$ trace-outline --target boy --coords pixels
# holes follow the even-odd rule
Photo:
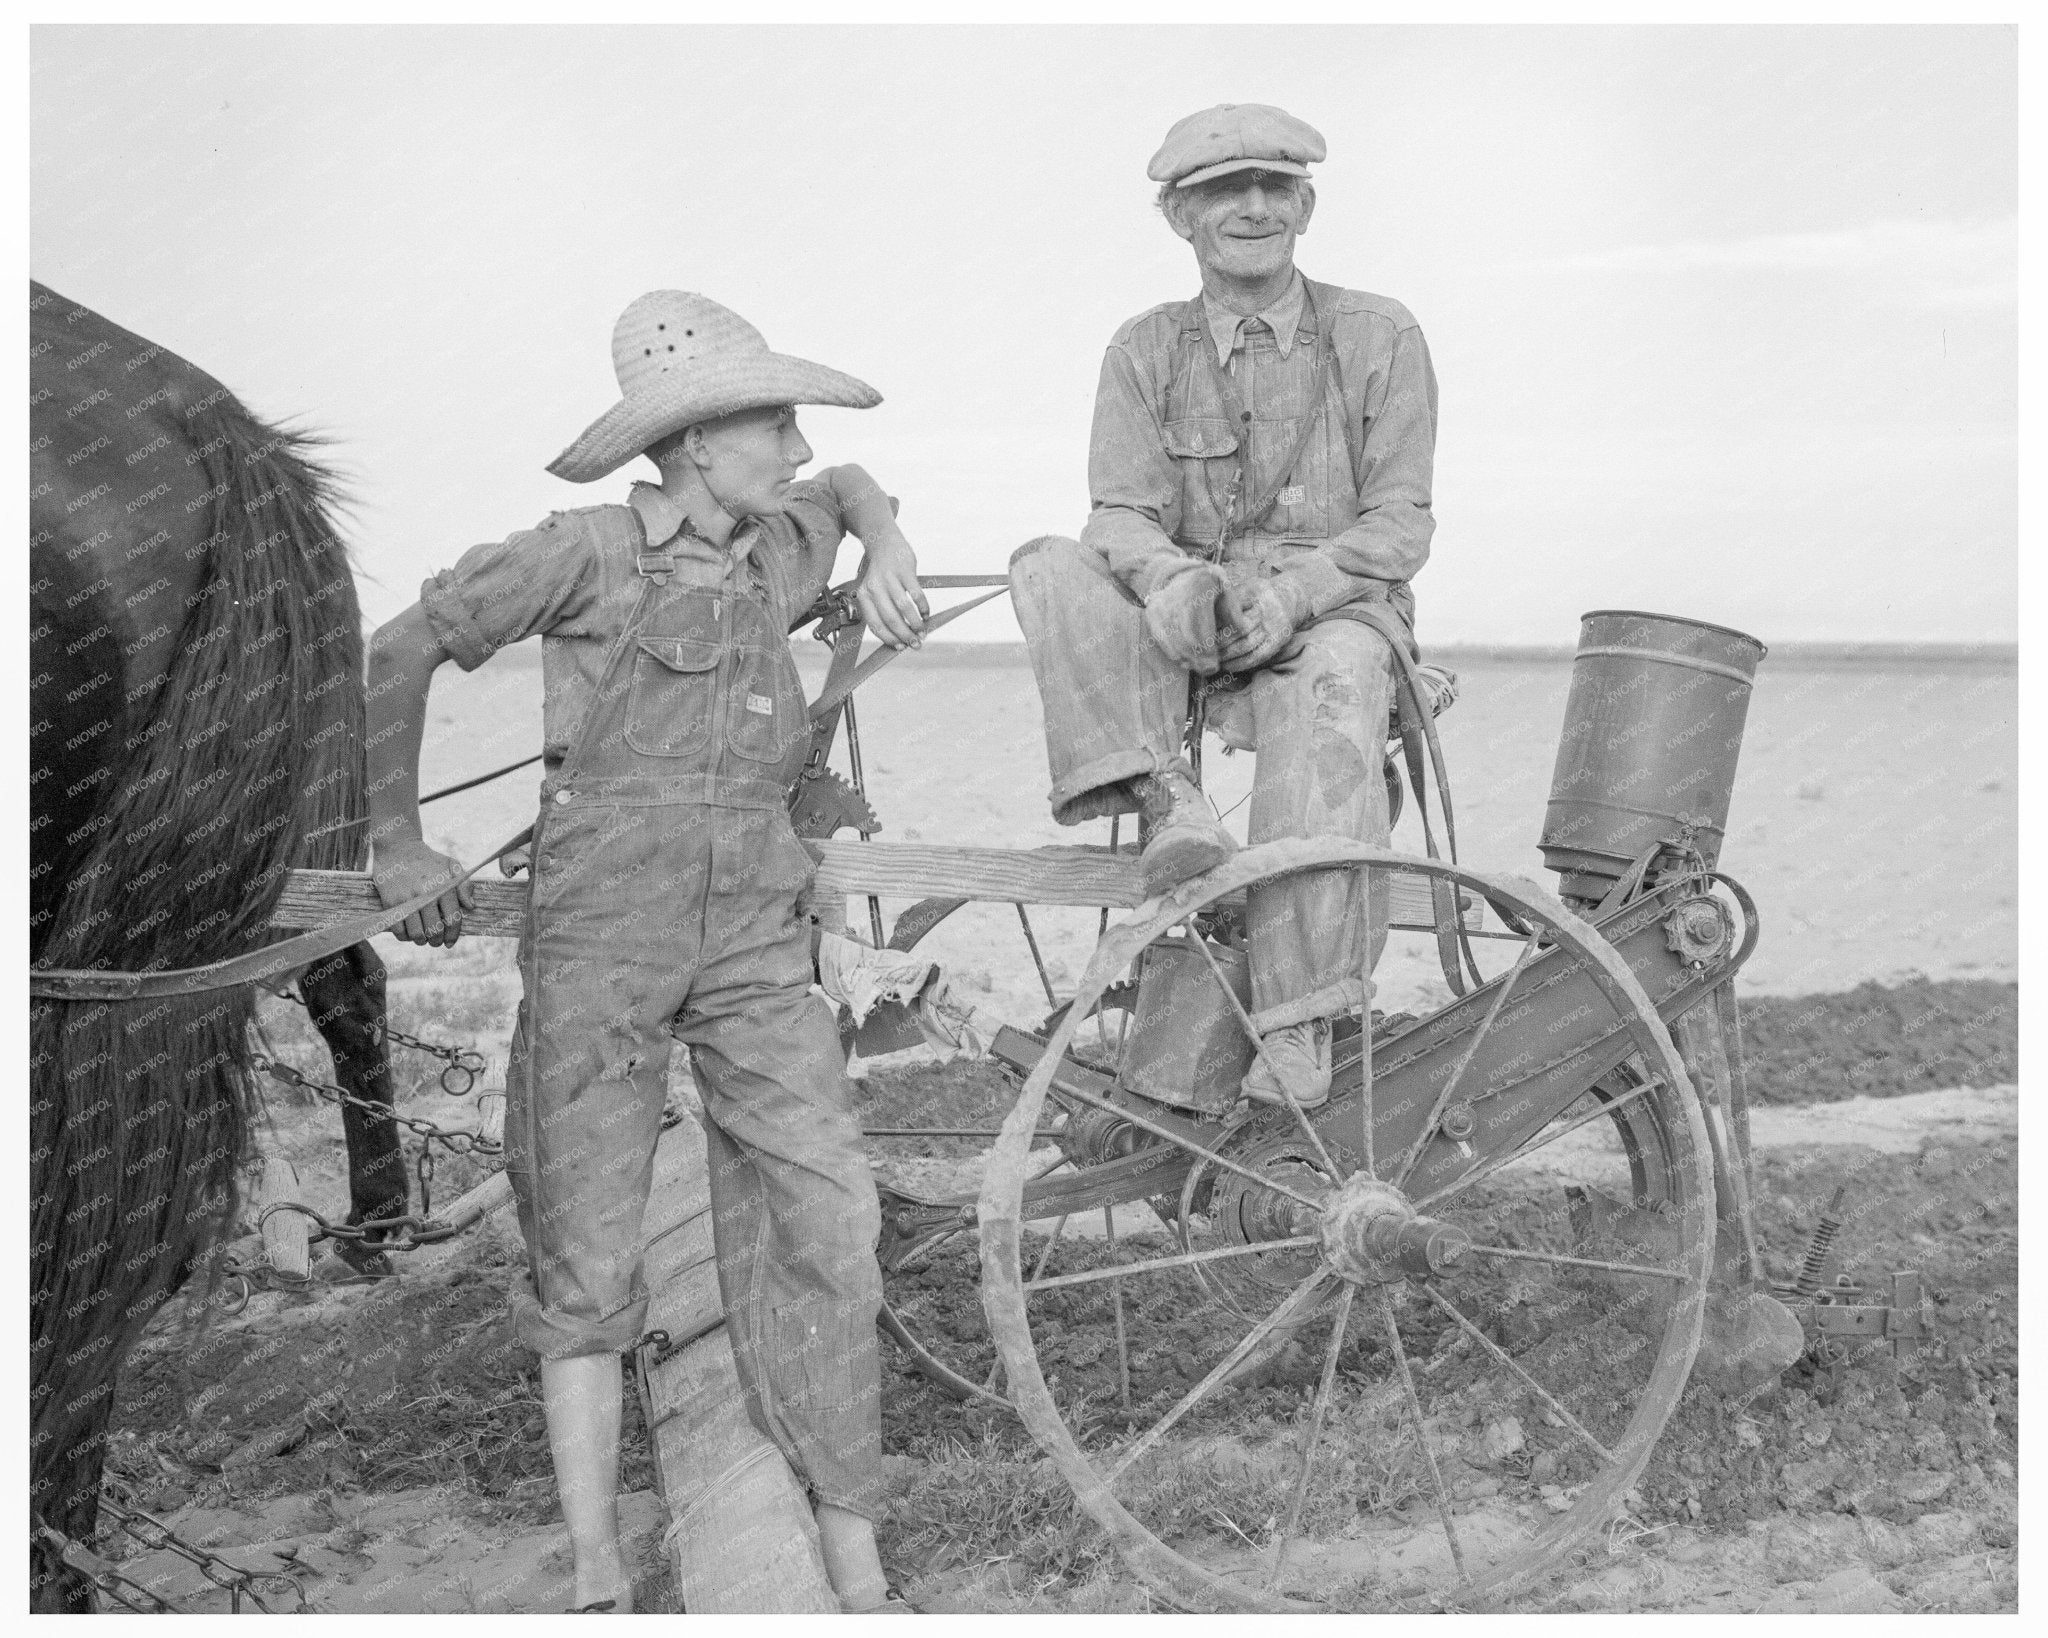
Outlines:
[[[771,351],[752,325],[705,297],[666,290],[639,298],[618,321],[612,350],[623,397],[549,467],[560,477],[589,483],[645,452],[661,483],[635,483],[627,503],[555,514],[535,529],[471,551],[423,586],[421,602],[377,632],[370,661],[372,818],[377,891],[388,906],[450,881],[449,892],[398,930],[412,942],[453,944],[471,896],[456,864],[420,840],[417,760],[432,670],[448,658],[471,670],[503,645],[543,633],[546,773],[532,849],[533,892],[521,949],[523,997],[508,1070],[507,1157],[534,1284],[514,1300],[518,1335],[539,1354],[549,1437],[575,1560],[575,1606],[630,1610],[616,1518],[623,1351],[645,1328],[637,1250],[674,1035],[686,1042],[705,1110],[720,1287],[749,1412],[811,1490],[831,1583],[850,1612],[893,1601],[874,1546],[879,1448],[877,1205],[830,1012],[813,994],[809,932],[796,907],[814,869],[788,822],[784,798],[808,754],[807,710],[786,635],[826,582],[844,532],[867,548],[861,606],[871,628],[894,646],[915,645],[928,608],[886,495],[856,466],[794,482],[811,455],[794,422],[799,402],[870,408],[880,395],[853,377]]]

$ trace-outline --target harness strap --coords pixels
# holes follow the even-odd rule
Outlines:
[[[1444,759],[1414,653],[1412,634],[1394,611],[1382,604],[1349,604],[1323,618],[1345,618],[1372,627],[1386,639],[1395,657],[1397,673],[1396,711],[1403,752],[1422,825],[1428,857],[1441,858],[1429,814],[1423,762],[1425,749],[1433,769],[1451,863],[1458,863],[1454,816]],[[1465,969],[1475,986],[1483,982],[1458,906],[1454,884],[1431,878],[1432,907],[1440,964],[1454,995],[1466,994]]]
[[[205,993],[258,982],[314,962],[398,925],[533,837],[530,825],[456,878],[395,907],[368,913],[235,957],[198,967],[138,973],[88,969],[30,968],[30,995],[69,1001],[130,1001]]]

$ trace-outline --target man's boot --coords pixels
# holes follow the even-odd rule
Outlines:
[[[1244,1078],[1241,1091],[1251,1101],[1284,1105],[1290,1092],[1296,1105],[1308,1110],[1325,1104],[1330,1096],[1332,1027],[1329,1019],[1317,1019],[1283,1027],[1261,1038],[1262,1052]]]
[[[1139,801],[1149,836],[1140,859],[1146,893],[1157,896],[1185,879],[1214,867],[1237,850],[1238,844],[1216,816],[1206,797],[1185,773],[1173,771],[1154,776],[1141,776],[1131,781],[1132,792]]]

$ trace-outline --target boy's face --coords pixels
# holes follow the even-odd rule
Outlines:
[[[711,495],[734,518],[775,515],[786,509],[786,495],[801,467],[810,462],[814,454],[797,428],[795,410],[787,405],[737,412],[704,425],[700,473]]]

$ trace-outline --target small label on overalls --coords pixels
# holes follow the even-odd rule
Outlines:
[[[746,698],[746,710],[754,714],[773,715],[773,702],[771,697],[757,694],[749,693]]]
[[[1276,498],[1280,505],[1300,505],[1305,499],[1305,485],[1290,485],[1282,488]]]

